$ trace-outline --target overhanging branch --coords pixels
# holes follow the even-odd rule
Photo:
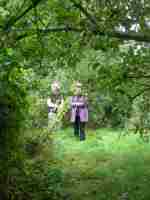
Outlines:
[[[146,79],[150,79],[150,75],[130,75],[128,76],[127,77],[127,78],[134,79],[144,79],[142,78]]]
[[[88,31],[93,33],[93,34],[102,36],[106,36],[110,38],[117,38],[121,40],[132,40],[140,42],[145,42],[149,43],[150,41],[150,35],[146,34],[139,33],[135,32],[123,32],[114,30],[110,31],[104,30],[100,30],[100,28],[98,25],[96,18],[89,13],[80,3],[78,3],[74,0],[70,0],[76,8],[80,10],[87,18],[91,23],[91,26],[82,28],[83,27],[79,28],[69,26],[53,27],[48,28],[44,29],[39,29],[39,32],[43,34],[46,34],[56,32],[61,32],[65,31],[76,32]],[[43,0],[34,0],[34,4],[30,5],[26,10],[13,20],[11,18],[5,26],[5,30],[9,31],[8,27],[10,28],[33,8],[34,8]],[[16,39],[17,41],[22,39],[26,37],[34,35],[36,32],[36,30],[32,29],[22,29],[21,31],[26,32],[16,37]],[[17,31],[19,32],[20,30],[10,30],[13,31]]]
[[[130,32],[126,33],[124,32],[120,32],[115,31],[106,33],[106,35],[110,36],[108,37],[113,37],[118,38],[124,40],[134,40],[140,42],[150,42],[150,35],[142,34],[143,33]]]
[[[87,11],[81,4],[76,2],[75,0],[71,0],[71,1],[75,7],[79,9],[90,21],[93,25],[97,26],[97,21],[94,16],[93,16],[89,13]]]
[[[142,34],[143,33],[132,32],[128,32],[114,31],[116,30],[110,31],[112,32],[105,30],[107,31],[101,31],[98,25],[96,18],[89,13],[81,4],[76,2],[76,0],[70,0],[76,8],[80,10],[94,26],[94,30],[93,28],[93,26],[91,31],[95,34],[116,38],[118,38],[122,40],[134,40],[140,42],[150,42],[150,35]]]
[[[38,29],[39,33],[44,35],[49,33],[60,32],[77,32],[79,33],[83,31],[83,29],[77,28],[66,26],[62,27],[54,27],[43,29]],[[35,35],[36,33],[36,29],[27,29],[26,32],[27,30],[27,32],[18,36],[17,36],[16,40],[20,40],[26,37]],[[23,29],[16,29],[18,30],[13,30],[17,32],[21,31],[19,32],[26,31]]]
[[[19,16],[15,17],[14,16],[9,19],[6,24],[5,24],[3,29],[5,30],[9,30],[13,25],[23,17],[31,10],[37,6],[42,0],[36,0],[32,1],[31,5],[22,12]]]
[[[132,40],[140,42],[145,42],[150,43],[150,37],[149,35],[145,35],[140,33],[127,33],[114,31],[110,32],[106,32],[98,31],[88,30],[90,31],[92,31],[95,35],[106,36],[112,38],[117,38],[121,40]],[[77,32],[79,33],[83,31],[89,31],[85,29],[80,28],[65,26],[63,27],[53,27],[45,29],[39,29],[39,32],[43,34],[46,34],[56,32]],[[33,35],[36,33],[36,30],[32,29],[22,30],[17,29],[19,30],[12,30],[17,32],[26,31],[28,32],[17,37],[17,40],[23,39],[25,37]]]
[[[150,87],[146,87],[148,88],[145,88],[136,94],[137,95],[132,96],[132,101],[134,101],[134,100],[145,92],[150,90]]]

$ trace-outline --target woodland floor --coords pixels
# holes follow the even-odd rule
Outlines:
[[[138,135],[131,134],[119,137],[120,131],[108,129],[88,130],[87,133],[86,141],[81,142],[74,137],[72,129],[65,129],[52,135],[53,141],[53,164],[49,161],[50,168],[60,171],[63,175],[63,182],[61,185],[57,184],[56,189],[62,191],[66,196],[66,200],[137,200],[150,200],[150,142],[145,143],[140,139]]]

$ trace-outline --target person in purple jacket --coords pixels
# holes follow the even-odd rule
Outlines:
[[[74,92],[74,96],[71,97],[71,122],[73,122],[74,128],[74,134],[75,136],[80,138],[80,142],[81,141],[85,140],[85,125],[87,121],[88,123],[88,105],[87,98],[86,96],[82,94],[82,84],[80,82],[76,82],[75,85]]]

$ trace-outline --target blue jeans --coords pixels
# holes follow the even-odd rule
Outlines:
[[[80,138],[80,141],[85,140],[85,122],[81,122],[80,119],[80,117],[78,116],[76,116],[74,124],[74,134],[75,136]]]

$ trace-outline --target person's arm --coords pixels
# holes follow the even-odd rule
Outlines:
[[[73,101],[72,106],[83,106],[85,104],[82,102],[74,102]]]
[[[85,104],[82,102],[73,102],[72,99],[74,97],[70,97],[70,103],[71,107],[74,106],[81,106]]]

